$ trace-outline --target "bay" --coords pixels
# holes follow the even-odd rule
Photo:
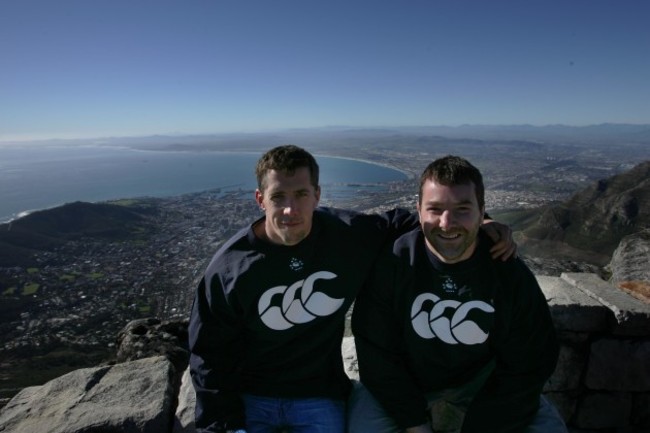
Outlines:
[[[224,192],[241,189],[253,191],[256,187],[254,168],[261,153],[215,152],[147,151],[123,147],[93,146],[61,146],[17,147],[5,146],[0,148],[0,222],[5,222],[30,211],[52,207],[75,201],[97,202],[116,199],[148,196],[153,197],[165,197],[220,188]],[[360,185],[371,185],[376,188],[388,182],[406,179],[406,175],[398,170],[362,161],[341,158],[317,156],[321,172],[321,184],[323,188],[323,199],[341,197],[358,192]]]

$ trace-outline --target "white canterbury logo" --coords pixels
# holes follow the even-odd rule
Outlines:
[[[481,344],[487,340],[489,333],[484,332],[476,323],[465,319],[469,311],[473,309],[479,309],[490,314],[495,311],[491,305],[481,301],[471,301],[463,303],[453,300],[442,300],[434,294],[425,293],[418,296],[413,303],[411,311],[411,319],[413,328],[420,337],[427,339],[432,339],[437,337],[442,341],[449,344],[463,344],[468,345]],[[448,307],[456,310],[450,320],[442,314]],[[427,301],[432,301],[434,305],[430,312],[423,310],[423,304]]]
[[[289,286],[276,286],[266,291],[260,298],[258,305],[258,311],[263,322],[270,328],[276,330],[285,330],[297,324],[306,323],[316,318],[333,314],[343,305],[345,299],[335,299],[321,292],[315,292],[313,288],[314,282],[319,279],[330,279],[337,278],[336,274],[326,271],[320,271],[314,273],[305,279],[296,282]],[[282,306],[271,305],[271,301],[274,296],[283,293]],[[296,291],[300,290],[300,297],[296,299]]]

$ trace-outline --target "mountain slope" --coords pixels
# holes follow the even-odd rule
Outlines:
[[[106,203],[96,203],[74,202],[55,208],[35,212],[12,222],[0,225],[0,266],[30,266],[34,264],[34,254],[39,251],[51,251],[65,242],[85,237],[116,240],[133,238],[147,233],[153,227],[147,218],[156,212],[155,208],[147,206],[128,206]]]
[[[650,226],[650,161],[645,161],[627,172],[600,181],[577,193],[564,203],[537,210],[532,214],[528,212],[519,216],[518,221],[513,224],[513,229],[521,231],[523,248],[530,248],[539,253],[541,249],[560,248],[549,253],[566,254],[571,255],[570,250],[578,250],[596,254],[608,259],[623,237],[641,230]]]

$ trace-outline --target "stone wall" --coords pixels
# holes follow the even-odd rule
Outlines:
[[[537,276],[538,280],[548,300],[561,343],[560,357],[557,369],[545,387],[545,393],[556,405],[567,422],[571,432],[598,433],[650,433],[650,306],[605,282],[594,274],[566,273],[559,277]],[[115,365],[79,370],[60,377],[42,386],[28,388],[19,393],[0,413],[0,430],[4,433],[29,433],[45,431],[53,433],[194,433],[193,414],[195,398],[188,371],[182,363],[177,346],[170,351],[172,355],[133,360],[137,356],[152,356],[146,351],[147,341],[158,342],[152,346],[160,347],[160,340],[171,341],[177,326],[148,321],[139,321],[124,328],[123,341],[136,341],[131,345],[140,350],[122,350],[130,361]],[[347,373],[353,378],[358,378],[353,338],[344,338],[342,350]]]
[[[573,431],[634,432],[650,432],[650,305],[643,302],[614,287],[593,274],[565,273],[558,277],[537,277],[548,301],[561,344],[560,358],[556,371],[545,386],[545,393],[555,404]]]

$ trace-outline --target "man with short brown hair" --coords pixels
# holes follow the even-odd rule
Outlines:
[[[400,237],[377,263],[371,282],[358,296],[353,314],[352,329],[355,337],[361,383],[351,398],[349,433],[431,433],[442,428],[459,429],[464,433],[566,433],[566,427],[555,409],[540,394],[544,384],[555,368],[558,355],[558,345],[546,300],[534,276],[521,260],[495,261],[490,256],[491,241],[479,230],[485,210],[484,187],[480,171],[466,160],[455,156],[447,156],[431,163],[422,173],[417,207],[421,226]]]

